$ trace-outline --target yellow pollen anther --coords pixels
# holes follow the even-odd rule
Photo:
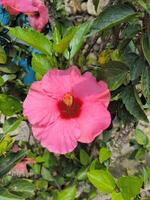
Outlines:
[[[72,106],[73,102],[73,96],[69,93],[65,93],[63,98],[63,102],[68,106]]]

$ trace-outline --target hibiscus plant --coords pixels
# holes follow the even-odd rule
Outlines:
[[[0,200],[47,200],[51,199],[62,200],[89,200],[100,199],[103,193],[102,199],[123,200],[150,200],[149,188],[150,174],[150,167],[146,159],[150,150],[149,138],[139,125],[140,123],[149,128],[150,90],[150,2],[145,0],[121,0],[109,1],[97,16],[88,16],[88,19],[81,22],[67,15],[62,1],[56,0],[52,1],[32,0],[0,0],[0,134]],[[124,149],[124,141],[130,133],[124,159],[116,160],[116,142],[120,149]],[[132,171],[125,167],[121,171],[119,163],[127,160],[128,156],[128,162],[135,161],[139,164],[136,170]],[[97,10],[100,0],[93,1],[93,6]],[[120,143],[121,131],[124,131],[124,138]],[[98,49],[94,48],[97,44]]]

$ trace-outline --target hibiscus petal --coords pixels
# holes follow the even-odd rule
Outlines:
[[[73,91],[73,95],[83,100],[84,101],[90,100],[90,99],[101,102],[102,103],[106,106],[108,106],[110,99],[110,93],[106,83],[102,81],[98,82],[97,82],[95,78],[90,72],[86,72],[80,79],[80,81],[76,84],[74,86],[72,90]]]
[[[44,76],[42,80],[42,84],[43,90],[49,94],[49,95],[54,97],[57,98],[61,98],[65,93],[73,91],[72,90],[72,88],[74,84],[79,81],[81,76],[80,72],[78,68],[74,66],[73,66],[66,70],[61,70],[55,69],[51,70]]]
[[[34,135],[36,139],[40,141],[41,145],[46,148],[51,152],[53,152],[59,154],[64,154],[72,151],[76,148],[77,144],[77,141],[80,136],[80,130],[77,125],[76,121],[72,119],[71,120],[67,120],[57,119],[56,122],[55,122],[47,127],[43,128],[45,127],[38,128],[40,127],[32,127],[32,130]]]
[[[53,99],[45,94],[42,89],[41,86],[41,81],[36,81],[38,82],[33,83],[29,91],[28,95],[25,100],[23,104],[23,110],[24,116],[26,116],[31,124],[40,126],[47,125],[55,121],[60,114],[57,107],[57,103],[55,99]]]
[[[78,140],[79,142],[88,143],[92,142],[95,138],[97,136],[104,130],[109,127],[111,121],[111,117],[110,114],[107,109],[104,105],[98,102],[93,103],[93,104],[89,102],[85,102],[82,107],[82,110],[80,116],[76,119],[78,123],[81,130],[81,134],[79,140]]]

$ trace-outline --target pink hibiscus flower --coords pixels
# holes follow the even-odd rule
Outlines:
[[[42,30],[44,27],[48,22],[48,10],[46,6],[44,4],[42,0],[0,0],[0,2],[5,9],[11,14],[9,15],[17,15],[21,13],[27,14],[29,18],[30,25],[35,29],[38,31],[42,31]]]
[[[38,141],[40,141],[41,145],[46,148],[51,152],[60,154],[64,154],[72,151],[76,147],[78,142],[87,143],[91,142],[110,125],[111,119],[109,111],[107,109],[110,99],[110,93],[105,82],[102,81],[98,82],[96,80],[90,72],[87,72],[82,75],[77,67],[73,66],[66,70],[59,70],[55,69],[51,70],[44,76],[42,80],[37,82],[33,83],[25,100],[23,104],[23,110],[24,114],[32,125],[33,134]]]

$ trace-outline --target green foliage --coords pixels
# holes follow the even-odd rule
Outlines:
[[[100,149],[99,153],[99,157],[100,163],[102,163],[110,158],[112,154],[111,151],[110,151],[106,148],[104,147]]]
[[[46,37],[42,34],[38,32],[28,29],[24,28],[26,29],[19,28],[21,27],[18,27],[14,28],[9,28],[9,30],[10,34],[20,40],[21,40],[27,44],[38,50],[47,55],[51,55],[52,53],[52,44],[48,39],[47,37]]]
[[[131,198],[135,198],[140,192],[140,189],[142,185],[142,183],[141,179],[135,176],[128,176],[124,177],[120,177],[118,180],[117,184],[124,198],[124,199],[129,200],[131,200]]]
[[[66,188],[59,193],[57,199],[58,200],[67,200],[65,199],[70,200],[74,200],[75,199],[76,191],[76,186],[73,186]]]
[[[12,96],[9,96],[5,94],[0,94],[0,110],[4,115],[9,116],[13,115],[21,111],[21,102],[20,104],[19,100]]]
[[[107,8],[101,13],[100,14],[94,22],[92,28],[95,31],[103,31],[114,26],[126,21],[130,19],[129,18],[134,16],[135,14],[134,10],[129,6],[125,5],[115,5]]]
[[[0,159],[0,167],[1,165],[0,170],[0,177],[4,175],[10,171],[16,164],[18,162],[27,155],[27,151],[23,151],[23,150],[17,153],[14,153],[10,152],[7,154],[5,155],[7,156],[1,156]]]
[[[102,192],[106,192],[109,193],[113,192],[113,191],[115,188],[115,181],[113,177],[110,173],[110,172],[102,170],[92,170],[88,172],[88,178],[91,183],[98,189]]]
[[[110,90],[112,91],[115,90],[122,85],[125,81],[127,77],[128,71],[128,67],[123,63],[115,61],[107,63],[103,66],[102,67],[98,72],[97,75],[99,80],[104,80],[106,81],[108,85]]]
[[[11,27],[0,27],[0,134],[0,200],[46,200],[50,199],[63,200],[93,200],[97,194],[97,188],[100,193],[106,193],[110,196],[112,200],[143,200],[147,197],[142,197],[143,191],[147,191],[150,179],[150,171],[147,167],[143,156],[150,151],[149,141],[145,131],[141,129],[136,128],[135,133],[130,142],[132,146],[133,152],[129,157],[139,164],[139,171],[136,171],[136,175],[129,169],[124,170],[122,176],[119,177],[113,174],[112,165],[112,154],[114,157],[114,152],[109,150],[108,146],[110,147],[114,139],[111,132],[114,132],[116,120],[120,126],[118,129],[128,123],[134,122],[135,127],[139,120],[148,122],[146,112],[150,107],[150,34],[149,25],[150,5],[149,1],[143,0],[134,1],[128,0],[118,0],[110,2],[94,20],[92,17],[83,22],[76,20],[76,16],[66,16],[63,1],[59,0],[50,1],[50,20],[52,14],[52,22],[41,33],[35,31],[30,28],[15,27],[16,21],[20,16],[12,17],[10,23]],[[102,80],[106,81],[111,92],[111,101],[109,107],[112,118],[112,124],[107,132],[107,136],[104,134],[90,145],[79,144],[75,151],[65,155],[55,155],[42,148],[37,142],[30,143],[30,137],[26,140],[22,139],[24,130],[17,132],[17,140],[15,131],[23,120],[27,120],[22,115],[22,104],[27,94],[30,84],[25,85],[23,81],[24,76],[28,74],[30,65],[35,72],[36,80],[41,80],[44,75],[51,69],[57,68],[61,69],[65,69],[71,64],[77,65],[83,74],[86,71],[91,71],[98,81]],[[21,161],[28,173],[28,177],[19,177],[11,175],[13,167]],[[20,65],[20,59],[27,59],[28,68],[26,69]],[[18,144],[19,151],[14,153],[11,146]],[[92,0],[96,11],[100,0]],[[31,165],[28,161],[28,156],[35,161]],[[84,19],[85,12],[83,13],[82,19]]]

